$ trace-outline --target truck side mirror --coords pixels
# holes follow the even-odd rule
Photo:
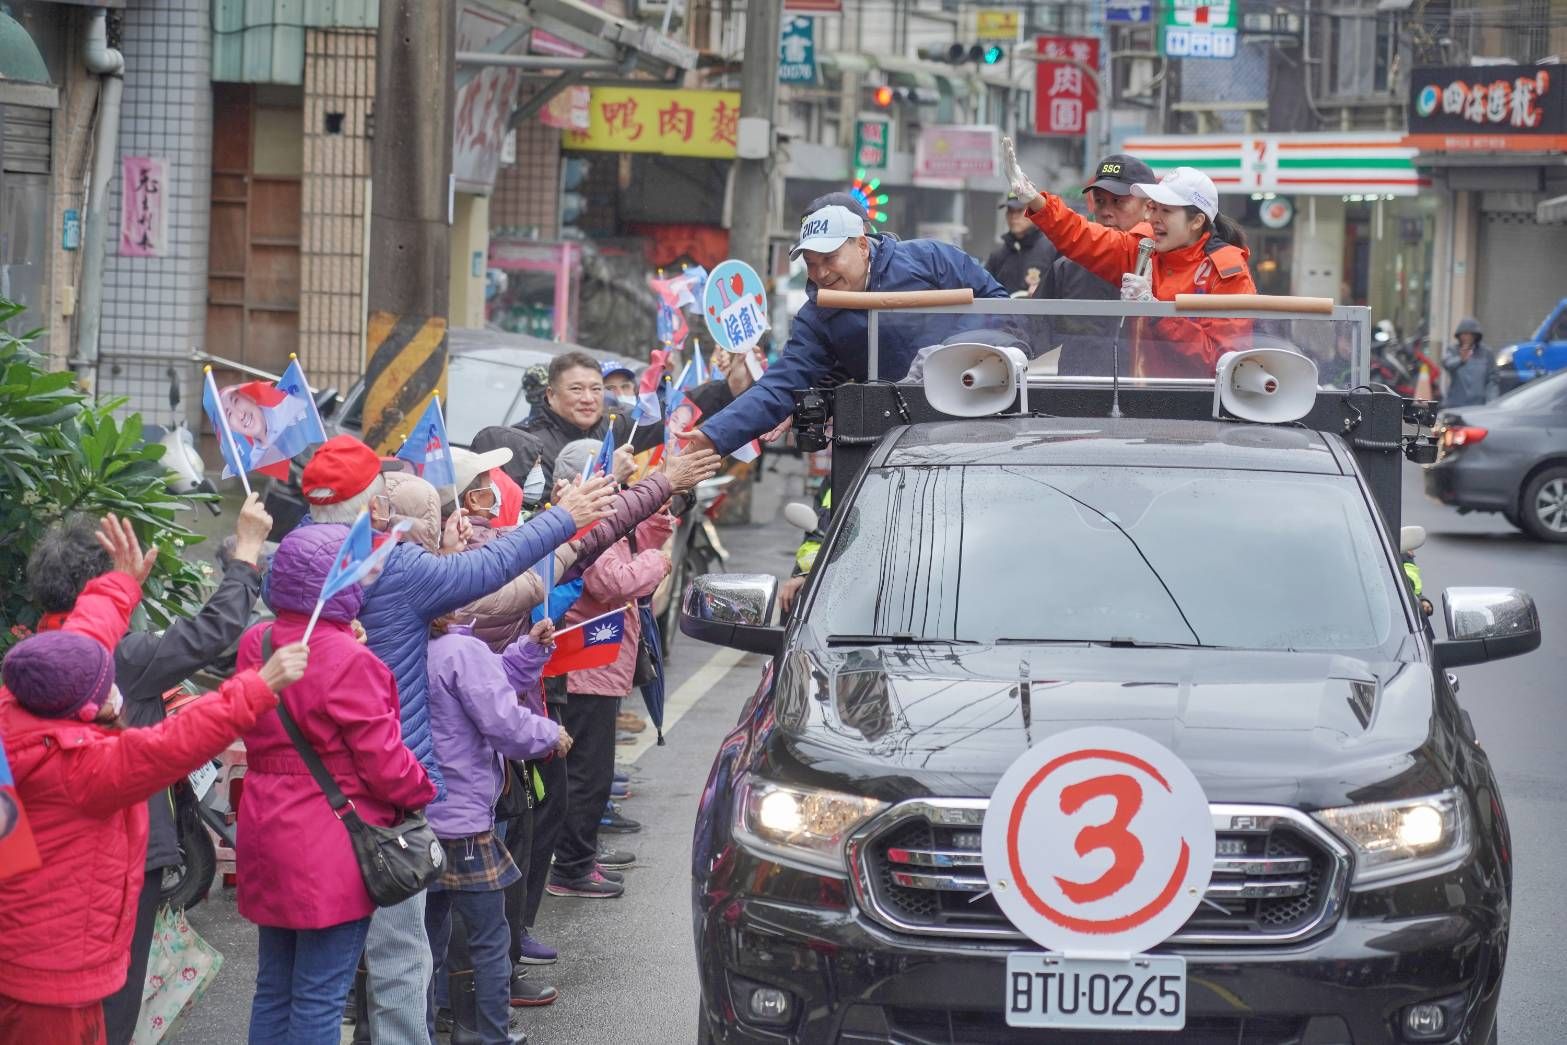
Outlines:
[[[685,594],[680,625],[683,633],[693,638],[736,649],[776,656],[783,650],[784,628],[770,625],[777,589],[777,578],[767,574],[709,574],[694,578]]]
[[[1458,587],[1444,590],[1442,600],[1448,640],[1434,643],[1435,664],[1441,669],[1485,662],[1530,652],[1541,645],[1541,631],[1537,611],[1531,596],[1517,589],[1484,587]]]

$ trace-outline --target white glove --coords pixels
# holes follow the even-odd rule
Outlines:
[[[1125,302],[1151,302],[1155,300],[1152,290],[1150,277],[1143,275],[1138,275],[1134,273],[1127,273],[1122,276],[1120,299]]]
[[[1042,195],[1021,168],[1012,139],[1008,135],[1002,138],[1004,158],[1011,194],[1019,199],[1031,202]]]

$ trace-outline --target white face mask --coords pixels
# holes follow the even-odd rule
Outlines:
[[[622,407],[629,410],[636,405],[637,401],[636,396],[626,395],[616,397],[615,401]]]
[[[541,463],[537,460],[526,477],[523,486],[524,499],[527,503],[535,504],[542,500],[545,492],[545,481]]]

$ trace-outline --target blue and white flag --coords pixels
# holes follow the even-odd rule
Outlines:
[[[416,473],[432,485],[438,487],[449,487],[455,484],[455,470],[450,447],[438,396],[432,397],[422,415],[395,456],[412,464]]]

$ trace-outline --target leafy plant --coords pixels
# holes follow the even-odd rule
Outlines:
[[[40,331],[13,336],[3,326],[21,314],[24,307],[0,297],[0,653],[30,632],[39,618],[27,595],[24,567],[36,541],[52,523],[80,511],[96,518],[111,512],[132,521],[143,544],[156,543],[160,554],[141,603],[149,623],[156,628],[195,609],[203,597],[210,568],[181,559],[180,549],[204,539],[178,522],[176,513],[202,497],[182,498],[169,493],[161,444],[144,442],[139,413],[117,422],[113,414],[127,403],[123,397],[96,402],[76,384],[73,372],[48,372],[45,359],[29,347]]]

